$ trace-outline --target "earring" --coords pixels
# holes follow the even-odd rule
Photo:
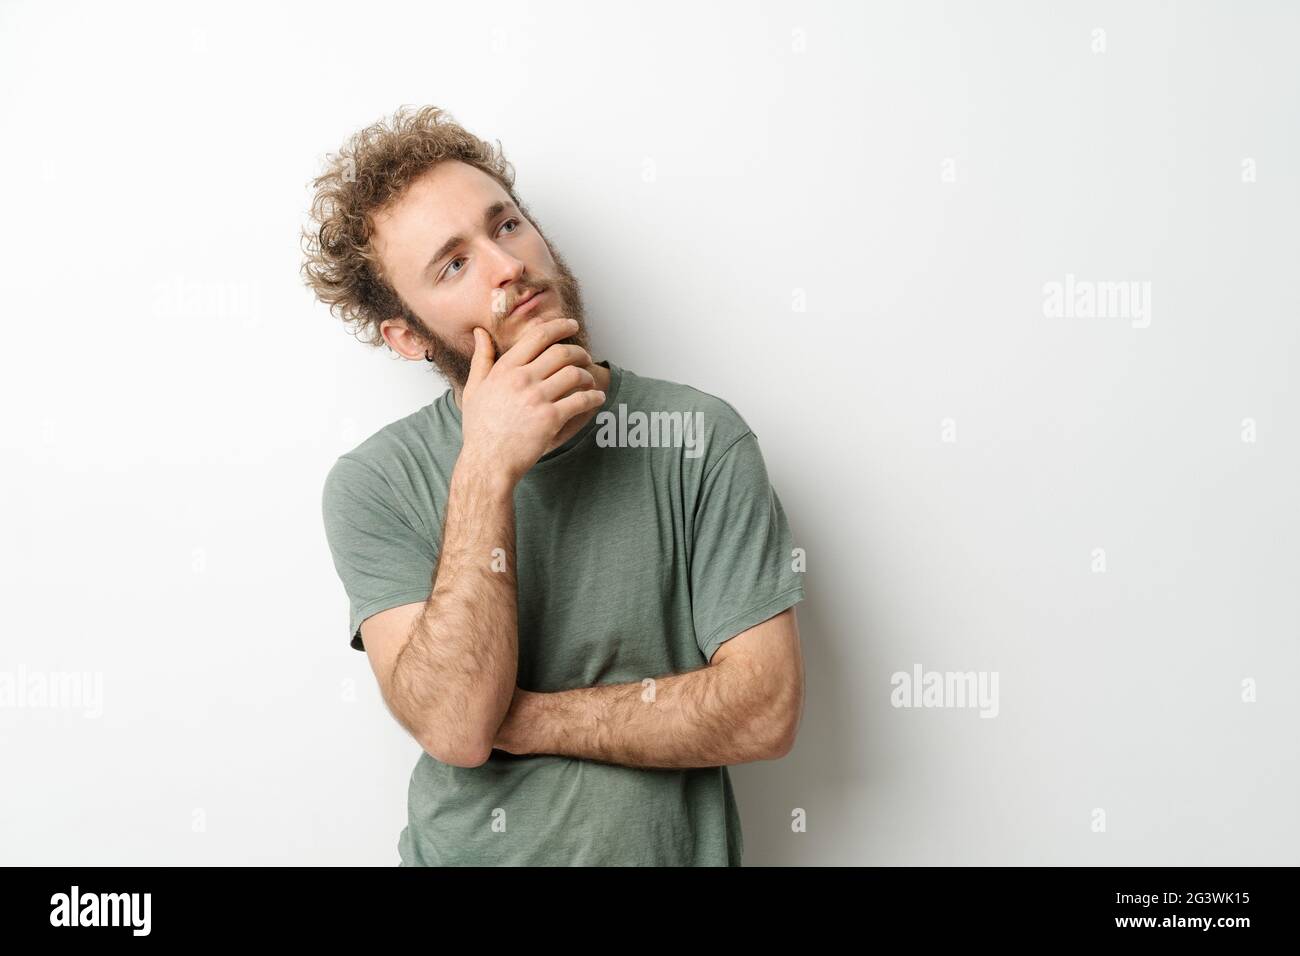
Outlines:
[[[426,361],[432,363],[435,361],[431,354],[429,350],[426,350],[425,355]]]

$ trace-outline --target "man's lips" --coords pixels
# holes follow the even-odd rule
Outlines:
[[[530,293],[523,299],[518,302],[507,316],[512,316],[528,305],[529,303],[545,294],[545,290]]]

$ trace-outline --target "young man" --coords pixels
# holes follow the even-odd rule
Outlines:
[[[437,366],[451,387],[434,402],[387,426],[336,460],[323,485],[323,518],[334,563],[350,601],[350,646],[366,651],[390,711],[424,748],[410,780],[408,822],[397,841],[402,865],[740,865],[744,843],[727,765],[784,756],[795,740],[804,701],[803,667],[793,606],[805,596],[789,528],[752,431],[730,404],[697,390],[592,359],[578,282],[513,190],[514,171],[504,157],[431,106],[357,132],[317,180],[303,274],[316,295],[374,344]]]

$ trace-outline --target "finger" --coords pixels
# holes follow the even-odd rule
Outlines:
[[[575,365],[566,365],[544,380],[541,384],[543,394],[548,402],[555,402],[576,389],[588,389],[595,386],[596,382],[594,375],[585,369]]]
[[[531,329],[502,356],[500,360],[503,364],[522,366],[532,361],[550,344],[575,332],[579,326],[574,319],[558,318],[543,322]]]
[[[535,376],[537,380],[544,380],[567,366],[587,366],[593,364],[590,354],[578,345],[558,343],[550,346],[539,356],[529,364],[529,369]]]
[[[560,412],[562,419],[566,423],[574,416],[602,405],[605,400],[605,394],[602,390],[590,389],[580,391],[561,399],[555,403],[556,409]]]
[[[475,342],[475,347],[467,380],[465,386],[476,385],[485,378],[493,366],[495,350],[493,342],[490,335],[480,327],[475,327],[473,331]]]

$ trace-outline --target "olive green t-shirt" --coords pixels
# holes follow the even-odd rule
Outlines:
[[[519,687],[539,693],[642,680],[701,668],[722,643],[804,599],[802,576],[795,568],[792,536],[753,432],[729,403],[688,386],[638,375],[605,361],[612,377],[603,406],[578,434],[536,462],[515,488]],[[740,865],[744,843],[728,768],[642,769],[556,755],[513,755],[495,748],[486,763],[473,769],[447,765],[421,751],[409,783],[407,823],[398,840],[401,865]],[[363,650],[360,623],[383,609],[426,600],[431,592],[451,476],[462,442],[461,413],[449,390],[432,403],[384,428],[335,461],[323,486],[323,518],[333,560],[351,605],[347,632],[353,648]]]

